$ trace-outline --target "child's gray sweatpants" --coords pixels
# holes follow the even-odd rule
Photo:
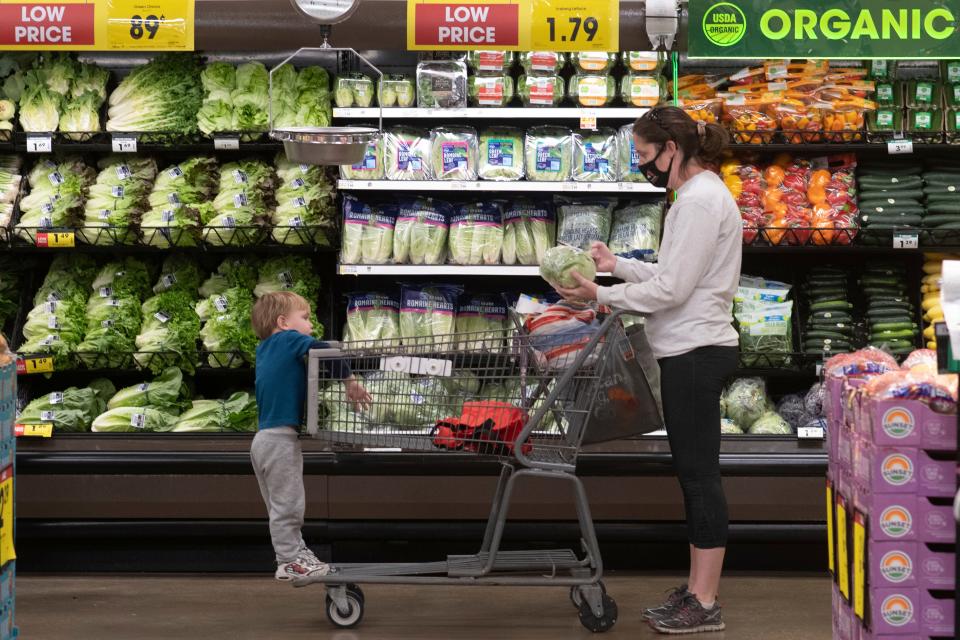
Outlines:
[[[251,460],[269,516],[269,524],[272,541],[278,563],[295,561],[303,544],[301,530],[304,522],[305,502],[305,493],[303,477],[303,458],[297,430],[291,427],[275,427],[258,431],[251,444]]]

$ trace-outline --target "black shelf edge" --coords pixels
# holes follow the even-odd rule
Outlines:
[[[22,475],[73,474],[136,475],[171,474],[194,475],[252,475],[248,452],[188,452],[154,451],[111,452],[103,451],[44,452],[17,451],[17,473]],[[498,461],[470,455],[437,453],[348,453],[304,452],[304,472],[313,475],[449,475],[453,476],[496,475],[502,466]],[[721,473],[730,476],[824,476],[827,465],[827,454],[822,452],[805,453],[720,453]],[[580,476],[651,476],[672,475],[672,456],[668,453],[649,452],[645,453],[586,453],[579,457],[577,471]]]

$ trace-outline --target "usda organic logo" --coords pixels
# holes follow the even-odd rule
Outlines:
[[[720,2],[710,7],[704,15],[702,27],[704,34],[709,41],[717,46],[724,47],[732,46],[740,41],[746,33],[746,17],[739,7],[729,2]]]

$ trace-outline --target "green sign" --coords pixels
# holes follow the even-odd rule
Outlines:
[[[933,59],[960,58],[960,2],[952,0],[783,0],[773,3],[766,0],[689,0],[689,57],[694,58],[736,58]]]

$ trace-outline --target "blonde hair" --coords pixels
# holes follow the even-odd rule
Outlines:
[[[279,291],[265,294],[257,300],[253,307],[251,321],[255,333],[260,340],[267,339],[278,327],[278,318],[299,310],[310,310],[310,304],[306,299],[295,293],[288,291]]]

